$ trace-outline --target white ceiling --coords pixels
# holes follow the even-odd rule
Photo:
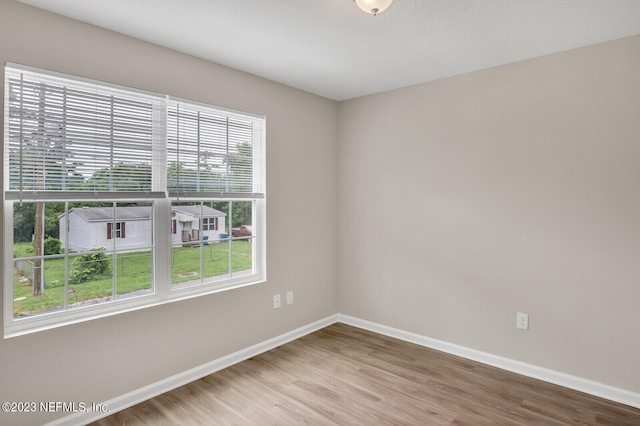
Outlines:
[[[640,0],[395,0],[389,9],[375,17],[362,12],[352,0],[18,0],[31,5],[231,67],[335,100],[342,100],[504,64],[640,33]]]

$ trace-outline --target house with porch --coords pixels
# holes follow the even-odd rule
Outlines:
[[[69,249],[75,251],[85,251],[100,247],[111,248],[115,245],[118,251],[133,251],[150,249],[152,242],[152,217],[151,206],[129,206],[117,208],[116,219],[113,207],[91,207],[73,208],[68,211],[68,221],[66,213],[59,216],[60,238],[63,246],[67,247],[67,237]],[[226,214],[210,207],[198,205],[194,206],[173,206],[171,216],[171,236],[172,246],[178,246],[197,243],[201,238],[206,241],[220,240],[220,234],[225,234]]]
[[[206,241],[220,240],[222,236],[226,235],[225,231],[226,227],[226,214],[222,212],[207,206],[193,205],[187,205],[183,206],[173,206],[171,216],[172,246],[178,246],[199,241],[202,233],[202,239]]]

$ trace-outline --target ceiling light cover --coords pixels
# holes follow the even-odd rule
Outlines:
[[[356,4],[364,11],[367,13],[375,15],[387,9],[391,4],[394,0],[355,0]]]

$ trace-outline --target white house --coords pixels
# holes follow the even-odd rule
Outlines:
[[[172,235],[172,246],[176,246],[195,241],[199,241],[201,232],[204,240],[219,240],[221,234],[225,234],[225,220],[226,214],[210,207],[197,205],[195,206],[172,206],[172,213],[171,225]]]
[[[152,244],[151,206],[133,206],[131,207],[117,207],[117,220],[113,220],[113,207],[93,207],[73,208],[69,210],[69,228],[67,233],[67,225],[66,214],[59,216],[60,238],[64,247],[67,243],[67,235],[69,239],[68,246],[70,250],[79,251],[84,251],[100,247],[111,248],[115,245],[118,250],[132,251],[149,249]],[[171,228],[172,236],[172,246],[178,246],[199,241],[201,237],[205,240],[218,240],[225,229],[225,218],[226,214],[207,206],[174,206],[172,210]]]

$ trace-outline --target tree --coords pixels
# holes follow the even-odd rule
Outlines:
[[[36,204],[24,202],[23,204],[15,203],[13,207],[14,229],[14,242],[26,242],[31,241],[34,235]],[[59,216],[64,213],[64,203],[54,203],[50,202],[45,204],[44,221],[44,232],[45,236],[50,236],[55,238],[59,238]]]
[[[53,189],[67,189],[68,180],[75,185],[83,180],[75,170],[81,164],[70,162],[73,154],[69,147],[70,141],[66,139],[66,106],[67,92],[66,88],[44,83],[14,80],[9,83],[10,145],[9,151],[10,163],[10,189],[42,191]],[[22,204],[17,210],[21,210],[17,221],[20,226],[20,232],[13,231],[23,240],[31,227],[24,222],[32,217],[34,257],[34,272],[32,293],[37,296],[44,291],[43,252],[44,239],[47,226],[52,227],[51,221],[45,220],[45,202],[37,201],[33,206],[22,210]],[[52,225],[56,230],[58,225]]]
[[[34,231],[35,209],[35,205],[32,203],[22,203],[24,204],[15,203],[13,207],[14,229],[14,242],[25,242],[30,241]]]
[[[253,150],[251,142],[241,142],[236,144],[236,150],[226,155],[223,161],[227,166],[226,186],[226,191],[241,192],[252,192],[253,188],[253,179],[252,158]]]
[[[34,252],[33,283],[32,292],[34,296],[44,293],[44,282],[43,259],[40,257],[43,255],[44,245],[44,202],[37,202],[35,206],[34,233]],[[38,113],[38,127],[36,139],[45,142],[46,121],[45,116],[46,96],[44,87],[40,89]],[[35,164],[41,164],[42,169],[36,175],[36,190],[41,190],[45,189],[44,185],[45,179],[45,158],[39,158]]]
[[[227,175],[226,179],[227,183],[226,191],[253,192],[253,148],[251,142],[240,142],[236,144],[236,149],[225,156],[223,161],[227,166]],[[229,227],[236,227],[242,225],[248,225],[252,224],[252,202],[248,201],[236,201],[232,203],[232,212],[229,221]]]
[[[178,163],[174,162],[167,168],[167,185],[169,190],[192,191],[215,191],[224,192],[224,186],[223,180],[220,174],[215,172],[215,166],[206,163],[207,159],[211,157],[207,154],[201,154],[199,163],[197,168],[192,168],[188,167],[182,162]]]
[[[137,164],[121,162],[113,167],[103,168],[96,171],[91,176],[86,182],[86,187],[91,190],[114,191],[150,191],[152,188],[152,173],[150,164]]]

